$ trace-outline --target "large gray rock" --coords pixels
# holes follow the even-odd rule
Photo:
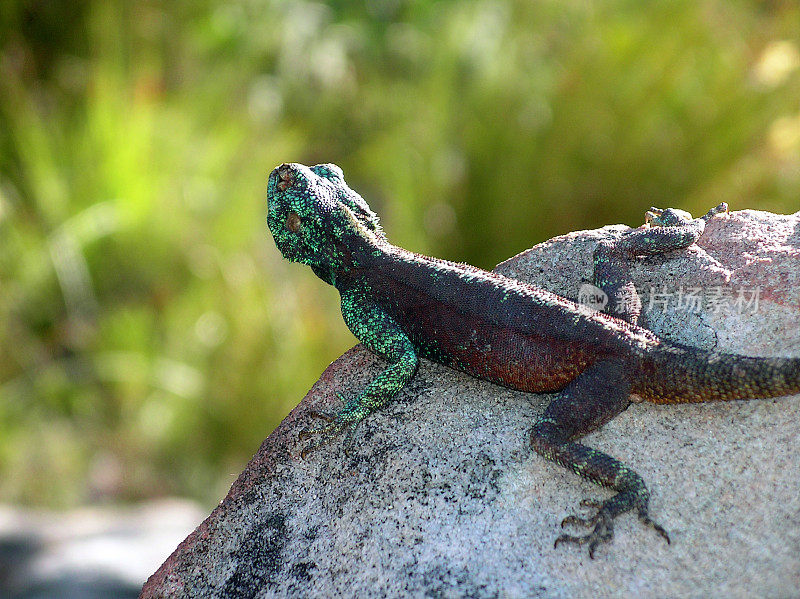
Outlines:
[[[671,533],[671,546],[629,514],[618,518],[615,538],[590,560],[585,549],[565,544],[553,549],[562,518],[577,511],[582,497],[609,497],[607,492],[536,456],[528,447],[529,428],[552,396],[514,392],[423,361],[417,376],[397,400],[362,423],[348,455],[340,439],[300,460],[297,433],[310,424],[310,409],[337,407],[337,393],[358,390],[383,367],[381,361],[358,345],[330,366],[300,404],[265,441],[220,505],[176,550],[146,584],[141,596],[312,597],[352,596],[517,597],[592,597],[615,596],[672,597],[787,597],[800,595],[800,396],[768,400],[671,406],[635,405],[585,440],[634,466],[652,490],[651,516]],[[752,355],[800,356],[800,213],[787,217],[747,210],[713,219],[697,247],[639,261],[632,269],[645,306],[643,324],[668,339],[697,346]],[[591,251],[597,239],[621,234],[627,227],[617,226],[554,238],[498,266],[499,271],[574,298],[591,272]],[[703,298],[698,305],[685,306],[689,295]],[[758,306],[746,303],[759,289]]]

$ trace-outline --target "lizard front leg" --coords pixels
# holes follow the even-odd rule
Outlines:
[[[339,394],[345,405],[336,413],[314,412],[315,416],[323,418],[328,423],[301,433],[301,438],[316,437],[300,454],[304,458],[310,451],[325,443],[347,428],[351,434],[358,422],[390,401],[414,375],[418,366],[418,357],[411,341],[393,319],[377,305],[367,298],[366,294],[357,290],[344,290],[341,295],[341,306],[344,320],[351,332],[370,350],[391,363],[359,393],[349,400]]]
[[[596,362],[565,388],[558,397],[550,404],[534,426],[531,435],[532,448],[542,456],[597,484],[614,489],[618,493],[606,501],[583,501],[582,505],[596,508],[597,512],[592,518],[568,517],[561,524],[576,524],[595,527],[587,536],[562,535],[555,540],[556,547],[560,542],[588,543],[591,559],[598,544],[610,541],[613,536],[613,521],[618,515],[635,508],[640,520],[653,528],[669,542],[668,534],[648,517],[649,490],[639,475],[620,461],[604,453],[574,441],[578,438],[603,425],[630,405],[630,383],[626,374],[626,364],[619,360],[609,359]]]

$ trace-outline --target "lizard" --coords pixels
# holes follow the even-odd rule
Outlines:
[[[800,392],[800,358],[757,358],[704,350],[671,342],[638,325],[642,303],[622,264],[629,258],[685,249],[700,238],[709,219],[728,210],[724,202],[696,220],[680,209],[650,209],[645,224],[615,240],[600,241],[594,251],[594,282],[609,298],[601,312],[545,290],[477,267],[424,256],[391,244],[367,202],[346,184],[342,170],[334,164],[304,165],[286,162],[270,172],[267,185],[267,226],[284,258],[309,266],[318,277],[339,291],[344,322],[358,340],[389,364],[360,391],[349,397],[338,394],[343,406],[336,412],[313,411],[312,415],[325,421],[300,433],[300,440],[310,440],[301,453],[301,457],[345,431],[349,437],[359,422],[389,402],[413,378],[422,357],[508,388],[535,393],[557,393],[531,427],[530,442],[533,451],[586,479],[617,492],[606,501],[584,500],[581,505],[592,510],[591,517],[568,516],[560,524],[590,528],[586,535],[561,534],[553,543],[587,544],[592,559],[598,546],[613,539],[614,518],[631,510],[670,544],[669,533],[649,516],[650,493],[641,475],[617,459],[578,441],[616,416],[634,402],[646,401],[661,404],[779,397]]]

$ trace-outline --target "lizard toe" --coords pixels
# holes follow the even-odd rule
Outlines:
[[[300,453],[300,458],[305,459],[313,451],[320,447],[329,443],[348,425],[342,422],[334,421],[322,426],[314,427],[303,430],[298,435],[299,441],[310,439],[310,441]]]
[[[564,518],[561,523],[562,529],[568,525],[575,525],[582,526],[587,528],[595,525],[599,519],[599,515],[594,515],[594,516],[586,518],[575,515],[571,515]]]
[[[336,420],[337,414],[331,412],[325,411],[316,410],[312,410],[307,413],[313,418],[317,418],[323,420],[327,422],[332,422]]]
[[[581,501],[579,505],[584,508],[590,508],[596,510],[594,514],[587,517],[583,517],[575,515],[571,515],[564,518],[561,523],[561,527],[563,528],[568,525],[576,525],[586,527],[595,526],[601,517],[604,502],[592,499],[585,499]]]
[[[349,453],[351,447],[356,426],[361,419],[352,408],[347,406],[336,412],[313,410],[308,412],[311,417],[323,420],[323,424],[309,427],[299,433],[298,440],[312,440],[300,453],[300,457],[304,459],[317,448],[329,442],[346,430],[345,443],[345,453]]]
[[[664,538],[667,544],[671,544],[671,541],[669,535],[665,529],[661,526],[648,517],[647,515],[640,512],[639,515],[639,520],[644,524],[649,527],[653,528],[662,538]]]
[[[562,535],[557,538],[554,543],[554,549],[561,543],[570,543],[580,545],[589,544],[589,557],[593,560],[596,548],[602,543],[607,543],[613,539],[613,519],[605,514],[598,514],[596,524],[594,530],[589,534],[581,536],[569,535]]]

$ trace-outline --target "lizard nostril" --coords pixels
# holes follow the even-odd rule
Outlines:
[[[289,166],[287,165],[282,165],[278,170],[278,177],[279,179],[276,184],[276,188],[280,191],[284,191],[290,187],[293,183],[293,176]]]

